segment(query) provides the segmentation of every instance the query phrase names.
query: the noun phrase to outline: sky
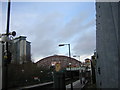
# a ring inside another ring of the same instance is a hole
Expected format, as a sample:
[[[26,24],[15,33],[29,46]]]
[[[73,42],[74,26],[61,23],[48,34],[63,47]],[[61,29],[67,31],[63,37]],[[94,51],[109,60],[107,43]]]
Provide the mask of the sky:
[[[71,48],[71,58],[75,55],[80,56],[80,60],[78,56],[76,59],[78,59],[83,62],[85,58],[91,58],[96,47],[96,32],[95,27],[96,29],[95,23],[96,17],[95,19],[96,14],[95,7],[95,2],[12,2],[11,4],[11,8],[10,27],[10,31],[16,31],[17,34],[16,37],[21,36],[27,36],[27,40],[31,42],[31,50],[32,60],[36,62],[37,61],[43,58],[54,55],[64,55],[68,56],[68,46],[59,47],[58,45],[61,44],[70,44]],[[0,15],[0,17],[2,20],[2,22],[0,22],[0,28],[2,28],[0,31],[2,33],[4,33],[6,29],[7,2],[2,2],[2,4],[0,3],[1,8],[2,6],[2,15]]]

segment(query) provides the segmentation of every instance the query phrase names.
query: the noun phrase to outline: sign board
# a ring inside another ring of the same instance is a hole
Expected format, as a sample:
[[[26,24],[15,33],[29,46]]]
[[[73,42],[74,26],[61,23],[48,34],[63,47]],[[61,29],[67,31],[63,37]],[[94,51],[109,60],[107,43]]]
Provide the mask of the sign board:
[[[80,70],[80,67],[73,67],[69,68],[66,68],[67,71],[71,71],[69,70],[73,71]]]
[[[66,68],[67,71],[70,71],[71,68],[71,71],[81,70],[85,70],[85,68],[83,67],[72,67],[70,68]]]
[[[0,90],[2,90],[2,43],[0,41]]]
[[[60,71],[61,68],[60,63],[56,63],[55,65],[55,69],[57,72]]]
[[[52,63],[51,61],[51,66],[55,66],[56,62],[54,60]]]

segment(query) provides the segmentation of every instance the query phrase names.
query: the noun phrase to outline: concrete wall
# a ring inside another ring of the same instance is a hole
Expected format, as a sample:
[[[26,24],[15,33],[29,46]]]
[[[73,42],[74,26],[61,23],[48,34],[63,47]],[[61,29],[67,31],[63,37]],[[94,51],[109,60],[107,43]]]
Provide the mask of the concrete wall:
[[[26,61],[28,61],[28,63],[31,59],[31,43],[27,41],[26,42]]]
[[[0,90],[2,89],[2,45],[0,41]]]
[[[20,40],[20,61],[21,65],[25,60],[26,62],[26,40]],[[24,61],[23,62],[23,60],[24,60]]]
[[[97,87],[100,88],[118,88],[118,69],[119,53],[119,47],[118,40],[119,42],[118,25],[118,3],[116,2],[112,3],[108,2],[96,2],[96,45],[97,59],[97,63],[96,72],[97,78],[96,76],[97,82]]]
[[[118,67],[119,65],[118,71],[118,75],[120,75],[120,2],[119,1],[118,8],[118,17],[119,15],[118,20],[118,44],[119,50],[118,48],[119,52],[118,50],[119,58],[118,65],[119,63]],[[119,83],[118,84],[120,90],[120,76],[118,78]]]

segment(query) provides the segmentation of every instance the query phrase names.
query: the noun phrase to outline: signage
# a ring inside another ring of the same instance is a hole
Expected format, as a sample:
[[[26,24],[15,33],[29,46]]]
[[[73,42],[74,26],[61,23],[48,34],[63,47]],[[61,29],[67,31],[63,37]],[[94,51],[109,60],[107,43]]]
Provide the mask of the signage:
[[[67,72],[68,71],[72,70],[71,71],[81,70],[85,70],[85,68],[83,67],[73,67],[69,68],[66,68]]]
[[[57,72],[60,71],[61,68],[60,63],[56,63],[55,65],[55,69]]]

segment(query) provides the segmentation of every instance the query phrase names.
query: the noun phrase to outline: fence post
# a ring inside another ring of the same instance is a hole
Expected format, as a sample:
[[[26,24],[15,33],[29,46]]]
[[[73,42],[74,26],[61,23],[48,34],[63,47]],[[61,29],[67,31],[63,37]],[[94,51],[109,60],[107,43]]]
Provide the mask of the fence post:
[[[57,72],[54,72],[54,89],[57,90],[66,90],[65,79],[65,73],[61,71]]]

